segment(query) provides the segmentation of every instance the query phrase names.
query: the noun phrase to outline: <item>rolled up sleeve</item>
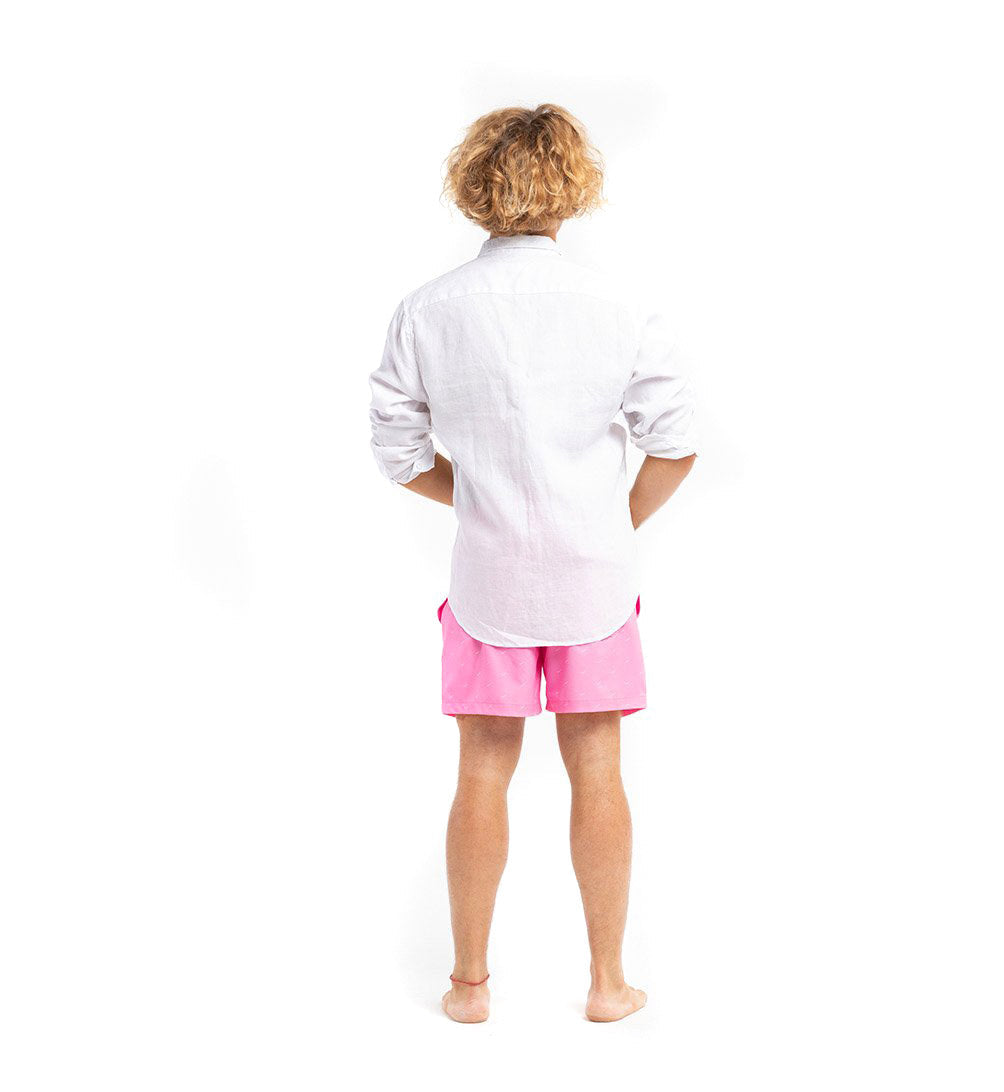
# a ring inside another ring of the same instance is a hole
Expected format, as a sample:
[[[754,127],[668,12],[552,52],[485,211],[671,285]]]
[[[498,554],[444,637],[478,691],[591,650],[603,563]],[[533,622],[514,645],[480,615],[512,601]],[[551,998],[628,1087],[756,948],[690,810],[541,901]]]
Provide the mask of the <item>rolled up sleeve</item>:
[[[392,481],[405,484],[434,466],[435,451],[431,437],[431,421],[427,397],[418,369],[411,321],[403,306],[399,305],[391,321],[380,366],[370,376],[371,401],[370,406],[371,446],[381,472]]]
[[[642,319],[634,368],[624,395],[622,407],[633,443],[647,454],[663,458],[676,459],[695,454],[697,444],[694,394],[690,384],[680,371],[676,352],[664,318],[658,314],[650,314]]]

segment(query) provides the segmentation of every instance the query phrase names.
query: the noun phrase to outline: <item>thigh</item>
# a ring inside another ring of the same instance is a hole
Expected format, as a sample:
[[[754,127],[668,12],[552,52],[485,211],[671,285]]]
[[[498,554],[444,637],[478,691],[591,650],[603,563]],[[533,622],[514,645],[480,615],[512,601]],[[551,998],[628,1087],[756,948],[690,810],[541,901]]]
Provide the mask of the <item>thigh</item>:
[[[490,777],[507,781],[515,770],[521,751],[525,722],[523,718],[461,714],[456,716],[460,737],[460,776]]]
[[[620,737],[621,715],[618,711],[584,713],[556,714],[557,735],[562,758],[569,773],[573,775],[584,770],[596,768],[619,768],[620,758]]]

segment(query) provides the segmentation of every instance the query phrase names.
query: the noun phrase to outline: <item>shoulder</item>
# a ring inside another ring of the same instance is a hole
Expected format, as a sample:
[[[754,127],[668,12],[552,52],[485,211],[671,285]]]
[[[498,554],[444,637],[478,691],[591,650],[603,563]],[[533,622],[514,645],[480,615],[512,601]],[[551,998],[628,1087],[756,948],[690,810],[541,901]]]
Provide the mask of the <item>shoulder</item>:
[[[568,283],[569,288],[605,301],[633,316],[637,308],[637,295],[629,279],[613,271],[580,260],[563,257],[561,259],[563,278]]]
[[[653,284],[652,271],[630,266],[626,269],[609,270],[587,267],[594,280],[596,291],[604,293],[621,307],[636,335],[643,338],[653,331],[670,331],[676,329],[678,316],[671,300],[667,299],[658,289],[658,273]]]
[[[398,310],[403,316],[410,318],[431,305],[476,291],[478,278],[477,261],[473,259],[457,267],[435,277],[407,293],[399,303]]]
[[[632,329],[640,330],[650,312],[638,287],[631,278],[561,254],[547,260],[516,264],[475,258],[428,281],[406,294],[398,304],[397,315],[406,322],[427,309],[446,302],[483,293],[500,292],[564,292],[589,297],[616,309]]]

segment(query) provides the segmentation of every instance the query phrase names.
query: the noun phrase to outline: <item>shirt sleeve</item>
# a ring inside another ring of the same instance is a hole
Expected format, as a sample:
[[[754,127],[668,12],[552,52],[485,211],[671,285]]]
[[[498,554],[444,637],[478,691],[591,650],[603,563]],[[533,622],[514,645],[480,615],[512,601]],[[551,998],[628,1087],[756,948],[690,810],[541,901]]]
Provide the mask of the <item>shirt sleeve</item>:
[[[435,451],[431,437],[431,421],[427,395],[421,380],[414,348],[414,337],[411,321],[403,306],[399,305],[390,323],[381,364],[370,376],[371,399],[370,416],[372,435],[371,446],[382,473],[392,481],[405,484],[434,466]]]
[[[622,407],[633,443],[647,454],[672,460],[696,454],[695,400],[692,389],[687,379],[680,373],[677,354],[664,319],[660,314],[649,314],[642,322],[634,368],[623,397]]]

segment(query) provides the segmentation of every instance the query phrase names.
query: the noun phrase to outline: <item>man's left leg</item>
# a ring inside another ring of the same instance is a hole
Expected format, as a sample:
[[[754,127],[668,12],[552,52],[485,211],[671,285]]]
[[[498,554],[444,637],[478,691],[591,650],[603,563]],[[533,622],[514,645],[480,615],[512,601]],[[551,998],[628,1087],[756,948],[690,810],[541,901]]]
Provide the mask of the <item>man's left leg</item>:
[[[458,784],[447,830],[447,864],[455,954],[453,976],[466,982],[480,982],[487,974],[487,947],[496,894],[507,857],[508,843],[507,789],[519,759],[524,731],[524,718],[464,714],[456,717],[460,733],[460,754]],[[442,1000],[445,1012],[454,1020],[467,1023],[481,1022],[488,1017],[489,994],[487,986],[454,985]]]

